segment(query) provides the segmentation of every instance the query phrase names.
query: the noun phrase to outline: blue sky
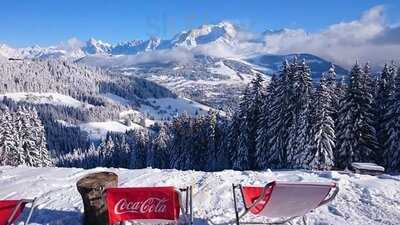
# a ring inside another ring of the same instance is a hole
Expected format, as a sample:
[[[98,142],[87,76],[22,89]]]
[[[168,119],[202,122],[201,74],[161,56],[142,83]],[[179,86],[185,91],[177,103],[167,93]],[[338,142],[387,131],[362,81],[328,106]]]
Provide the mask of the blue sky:
[[[252,1],[226,0],[222,1],[212,0],[183,1],[179,0],[173,1],[152,0],[142,1],[99,1],[82,1],[70,0],[66,1],[44,0],[27,0],[11,1],[1,0],[0,23],[1,30],[0,37],[0,43],[5,43],[15,47],[23,47],[35,44],[44,45],[52,45],[68,39],[74,37],[84,40],[93,37],[109,42],[114,43],[121,41],[136,39],[144,39],[150,36],[158,36],[165,39],[170,38],[177,32],[204,24],[218,22],[224,20],[230,20],[252,31],[262,31],[266,29],[278,29],[283,27],[296,28],[302,28],[308,31],[316,32],[330,25],[344,21],[350,21],[358,19],[363,12],[374,6],[383,4],[385,8],[385,15],[388,23],[397,23],[400,19],[400,1],[396,0],[379,1],[373,0],[359,0],[347,1],[343,0],[327,1],[316,0],[302,1],[295,1],[283,0],[277,1],[256,0]]]

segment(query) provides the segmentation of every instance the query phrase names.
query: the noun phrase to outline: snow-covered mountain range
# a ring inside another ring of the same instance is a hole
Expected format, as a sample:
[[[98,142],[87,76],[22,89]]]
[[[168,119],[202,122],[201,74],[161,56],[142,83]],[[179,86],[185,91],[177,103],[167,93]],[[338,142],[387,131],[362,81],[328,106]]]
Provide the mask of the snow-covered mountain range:
[[[269,36],[284,32],[292,32],[288,29],[274,31],[268,30],[259,34],[249,33],[240,27],[226,21],[217,24],[203,25],[197,28],[180,32],[168,41],[153,37],[147,40],[135,40],[112,44],[92,38],[85,42],[74,38],[56,46],[46,47],[35,46],[26,48],[12,48],[4,44],[0,45],[0,56],[15,59],[66,59],[93,66],[102,67],[115,73],[119,73],[146,78],[164,86],[170,89],[179,95],[219,108],[236,99],[246,85],[256,74],[260,73],[268,80],[271,75],[279,72],[283,60],[297,57],[306,61],[311,67],[313,80],[318,80],[321,74],[329,69],[331,62],[314,55],[298,53],[279,55],[270,53],[270,45],[267,41]],[[348,72],[336,64],[337,74],[344,75]]]

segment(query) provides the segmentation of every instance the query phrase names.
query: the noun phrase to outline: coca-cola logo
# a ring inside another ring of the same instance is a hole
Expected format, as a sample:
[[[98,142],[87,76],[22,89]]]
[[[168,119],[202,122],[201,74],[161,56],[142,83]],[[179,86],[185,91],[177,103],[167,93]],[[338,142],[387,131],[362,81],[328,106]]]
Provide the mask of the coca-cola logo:
[[[166,203],[168,200],[164,198],[161,198],[151,197],[147,199],[142,201],[129,201],[126,199],[120,199],[116,204],[114,208],[114,213],[116,214],[133,213],[165,213],[167,207]]]

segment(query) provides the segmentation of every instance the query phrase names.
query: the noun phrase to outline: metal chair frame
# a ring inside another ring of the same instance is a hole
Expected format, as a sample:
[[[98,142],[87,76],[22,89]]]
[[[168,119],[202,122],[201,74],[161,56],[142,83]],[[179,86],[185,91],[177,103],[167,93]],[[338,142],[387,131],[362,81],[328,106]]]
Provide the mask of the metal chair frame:
[[[233,195],[234,207],[235,209],[236,225],[245,224],[261,224],[272,225],[283,224],[287,223],[292,224],[291,222],[293,219],[301,217],[302,219],[303,224],[307,224],[306,220],[305,215],[301,216],[295,216],[287,218],[282,218],[281,220],[273,222],[241,222],[240,219],[241,219],[250,212],[250,210],[256,206],[260,201],[264,199],[268,189],[276,183],[275,181],[268,183],[264,186],[263,191],[259,197],[249,206],[247,206],[245,200],[244,196],[243,187],[241,184],[236,185],[232,184]],[[327,197],[322,201],[320,203],[317,207],[327,204],[335,198],[339,191],[339,189],[337,185],[334,186],[334,191],[331,190]],[[238,201],[236,195],[236,189],[239,189],[241,194],[244,207],[244,210],[241,212],[239,212],[238,205]]]
[[[31,208],[28,215],[27,219],[24,221],[24,225],[30,224],[29,223],[29,222],[32,216],[34,210],[36,206],[35,207],[36,198],[32,199],[24,199],[20,200],[16,206],[14,207],[13,211],[8,220],[6,224],[7,225],[11,225],[13,220],[14,220],[17,212],[23,203],[24,204],[31,204]]]

